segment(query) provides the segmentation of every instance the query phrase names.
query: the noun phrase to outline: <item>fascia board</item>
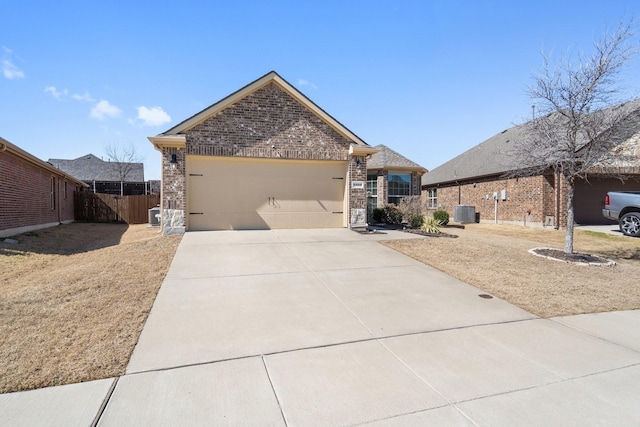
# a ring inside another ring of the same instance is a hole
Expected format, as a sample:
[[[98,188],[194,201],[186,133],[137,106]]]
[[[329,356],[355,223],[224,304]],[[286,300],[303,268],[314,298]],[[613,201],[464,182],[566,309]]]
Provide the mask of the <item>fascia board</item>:
[[[83,187],[88,187],[89,185],[78,179],[66,173],[46,162],[25,151],[1,137],[0,138],[0,152],[5,151],[14,155],[53,174],[57,175],[59,177],[66,178]]]
[[[303,94],[276,73],[272,71],[264,76],[228,96],[197,114],[186,120],[164,133],[164,135],[177,135],[185,132],[199,124],[254,92],[273,82],[313,113],[329,126],[346,138],[359,145],[368,146],[364,141],[319,107]]]
[[[182,135],[173,135],[169,136],[161,135],[157,135],[159,136],[148,137],[149,141],[153,144],[155,149],[162,152],[162,148],[185,148],[186,144],[186,136]]]

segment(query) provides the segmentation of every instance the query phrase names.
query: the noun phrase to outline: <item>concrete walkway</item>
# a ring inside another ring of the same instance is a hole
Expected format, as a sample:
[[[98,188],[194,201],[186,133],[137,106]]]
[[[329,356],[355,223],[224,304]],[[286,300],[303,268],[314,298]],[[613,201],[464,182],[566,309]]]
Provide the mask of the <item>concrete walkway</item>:
[[[344,229],[228,232],[192,232],[184,236],[123,377],[19,393],[0,395],[0,419],[3,425],[85,425],[113,426],[206,425],[306,426],[357,425],[393,426],[424,425],[494,426],[636,425],[640,424],[640,310],[546,319],[538,318],[499,299],[479,297],[483,292],[375,242],[387,238],[422,238],[402,232],[363,235]]]

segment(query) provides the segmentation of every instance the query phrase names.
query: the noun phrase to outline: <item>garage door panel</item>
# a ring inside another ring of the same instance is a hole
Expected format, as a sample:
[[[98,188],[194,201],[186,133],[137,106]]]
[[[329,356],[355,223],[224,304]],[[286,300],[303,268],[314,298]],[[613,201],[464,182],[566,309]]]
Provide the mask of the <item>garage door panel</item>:
[[[218,229],[324,228],[344,226],[344,207],[346,162],[297,161],[285,160],[220,158],[189,156],[187,162],[189,178],[187,186],[188,200],[188,227],[192,230]]]

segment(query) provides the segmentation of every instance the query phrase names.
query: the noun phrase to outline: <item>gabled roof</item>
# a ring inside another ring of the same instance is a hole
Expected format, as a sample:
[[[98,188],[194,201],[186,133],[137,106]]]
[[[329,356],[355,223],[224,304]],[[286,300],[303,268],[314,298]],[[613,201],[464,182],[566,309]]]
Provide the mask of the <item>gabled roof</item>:
[[[144,182],[144,167],[143,163],[122,163],[105,161],[92,154],[88,154],[72,160],[64,159],[49,159],[48,163],[84,181],[116,182],[120,181],[120,177],[118,165],[120,164],[125,165],[129,168],[126,177],[127,182]]]
[[[308,109],[333,129],[357,146],[369,146],[365,142],[330,115],[314,103],[275,72],[271,71],[258,79],[180,123],[168,130],[154,137],[148,137],[157,149],[168,144],[171,146],[177,146],[184,145],[185,141],[183,134],[190,129],[203,122],[233,104],[269,84],[275,84]]]
[[[523,166],[514,158],[507,155],[511,148],[510,144],[518,140],[522,130],[522,126],[518,126],[505,130],[432,170],[422,177],[422,185],[453,182],[461,180],[504,174],[509,171],[516,170]]]
[[[428,170],[384,145],[381,144],[373,147],[379,151],[371,156],[371,157],[367,162],[367,169],[405,170],[415,171],[424,173]]]
[[[525,140],[524,134],[527,124],[525,123],[505,130],[430,171],[422,177],[422,185],[425,186],[466,180],[490,176],[503,175],[509,172],[537,165],[527,164],[509,153],[513,153],[513,145]],[[602,111],[603,114],[609,114],[623,107],[629,115],[640,108],[640,98],[625,104],[618,105]]]
[[[58,169],[52,165],[39,159],[15,145],[1,137],[0,138],[0,152],[8,152],[23,159],[24,160],[38,167],[48,171],[53,174],[63,178],[66,178],[80,186],[87,187],[88,185],[80,180],[80,179],[64,171]]]

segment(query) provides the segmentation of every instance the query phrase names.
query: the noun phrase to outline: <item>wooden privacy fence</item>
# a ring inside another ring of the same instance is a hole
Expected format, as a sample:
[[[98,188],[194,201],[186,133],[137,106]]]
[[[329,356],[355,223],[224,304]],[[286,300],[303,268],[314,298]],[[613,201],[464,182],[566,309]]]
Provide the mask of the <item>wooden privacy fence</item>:
[[[128,224],[136,224],[149,223],[148,210],[159,205],[160,200],[160,196],[156,194],[148,195],[141,195],[119,196],[107,194],[84,192],[77,192],[75,195],[75,217],[76,221],[96,222],[124,222]]]

